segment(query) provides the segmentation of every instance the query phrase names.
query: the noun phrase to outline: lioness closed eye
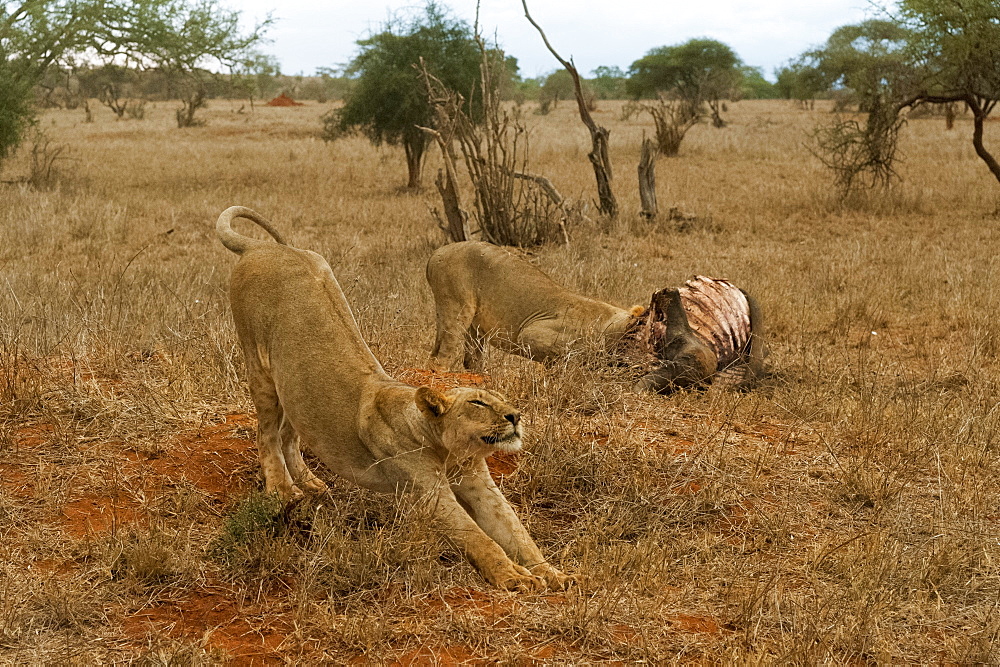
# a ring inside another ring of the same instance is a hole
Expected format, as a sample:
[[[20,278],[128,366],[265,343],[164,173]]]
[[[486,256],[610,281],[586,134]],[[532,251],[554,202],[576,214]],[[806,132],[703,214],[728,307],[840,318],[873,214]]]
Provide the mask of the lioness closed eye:
[[[215,227],[224,246],[242,256],[232,273],[230,291],[233,319],[247,365],[249,386],[258,416],[257,447],[268,491],[288,500],[327,488],[305,465],[300,452],[300,441],[335,472],[361,486],[385,493],[407,493],[416,501],[428,503],[449,538],[490,583],[520,592],[565,587],[573,580],[547,563],[491,477],[483,457],[496,450],[519,451],[523,443],[519,412],[494,393],[476,388],[461,388],[440,392],[428,387],[414,388],[390,378],[365,344],[344,295],[327,262],[316,253],[287,246],[269,222],[250,209],[232,206],[221,214]],[[233,231],[231,222],[239,216],[254,221],[268,232],[277,242],[254,240]]]

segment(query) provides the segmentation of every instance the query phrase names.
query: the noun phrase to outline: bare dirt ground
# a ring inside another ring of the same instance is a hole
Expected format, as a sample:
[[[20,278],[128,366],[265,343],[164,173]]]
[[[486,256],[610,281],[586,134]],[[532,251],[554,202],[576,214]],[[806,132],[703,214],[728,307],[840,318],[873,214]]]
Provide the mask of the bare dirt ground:
[[[635,395],[617,373],[571,361],[546,367],[493,352],[483,374],[440,374],[425,370],[433,332],[432,300],[423,280],[423,263],[443,239],[428,210],[441,205],[433,188],[407,193],[402,155],[352,137],[327,146],[317,139],[322,105],[261,109],[248,116],[217,100],[200,129],[173,129],[171,104],[150,105],[145,121],[83,121],[83,112],[49,111],[40,127],[71,150],[47,188],[4,186],[0,210],[0,663],[268,664],[321,663],[445,664],[611,662],[997,662],[1000,588],[999,312],[997,211],[1000,191],[972,150],[967,118],[947,133],[941,118],[914,119],[903,132],[902,182],[884,192],[843,199],[808,149],[808,131],[830,115],[777,102],[733,103],[727,128],[695,127],[676,158],[659,161],[659,199],[692,215],[685,221],[641,221],[633,175],[646,119],[621,120],[619,103],[603,103],[596,116],[609,127],[622,217],[571,228],[571,245],[530,249],[528,259],[571,288],[623,305],[646,302],[653,291],[700,273],[728,278],[757,296],[767,315],[771,376],[753,393],[684,392],[668,397]],[[333,490],[325,498],[282,509],[263,496],[253,444],[255,426],[228,311],[226,288],[234,259],[213,236],[215,216],[232,203],[251,206],[269,217],[293,242],[327,256],[375,353],[393,375],[413,384],[486,386],[522,408],[530,434],[524,454],[492,458],[490,468],[545,553],[582,583],[564,594],[515,595],[490,588],[451,547],[427,533],[427,518],[403,502],[360,491],[323,473]],[[585,130],[563,104],[548,116],[529,115],[535,172],[548,175],[566,196],[590,200],[593,190]],[[24,160],[5,166],[5,179],[25,172]]]

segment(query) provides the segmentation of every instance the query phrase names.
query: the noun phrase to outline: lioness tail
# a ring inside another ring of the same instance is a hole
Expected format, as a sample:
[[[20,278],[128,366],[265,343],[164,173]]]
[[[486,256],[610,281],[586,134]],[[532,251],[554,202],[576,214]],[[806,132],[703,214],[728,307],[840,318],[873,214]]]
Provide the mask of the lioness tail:
[[[216,223],[216,231],[223,245],[230,250],[238,254],[242,254],[251,247],[264,242],[239,234],[232,229],[232,221],[239,217],[246,218],[254,222],[265,230],[278,244],[287,245],[277,230],[272,226],[270,222],[251,209],[240,206],[232,206],[223,211]]]

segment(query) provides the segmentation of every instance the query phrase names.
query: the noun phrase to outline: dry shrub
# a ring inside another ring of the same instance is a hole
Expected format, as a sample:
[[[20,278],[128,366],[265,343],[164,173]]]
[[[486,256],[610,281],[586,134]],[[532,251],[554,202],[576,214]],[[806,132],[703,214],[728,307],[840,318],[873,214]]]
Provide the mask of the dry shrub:
[[[454,163],[452,144],[457,142],[473,188],[475,220],[481,238],[495,244],[525,247],[556,241],[567,241],[562,197],[535,178],[525,178],[529,173],[529,135],[519,108],[507,105],[501,100],[499,79],[507,72],[501,55],[487,50],[479,38],[482,57],[480,67],[483,116],[481,124],[474,123],[465,109],[465,100],[460,93],[446,89],[440,80],[423,70],[422,75],[431,105],[435,112],[437,129],[435,133],[446,159]],[[447,210],[449,206],[444,186],[439,185]],[[457,171],[449,169],[446,177],[454,180]]]
[[[113,537],[108,545],[111,577],[117,580],[130,579],[141,586],[160,585],[176,580],[189,562],[193,559],[191,553],[176,553],[179,547],[183,550],[183,543],[179,541],[177,535],[169,535],[155,528],[148,531],[127,530],[122,537]]]
[[[28,642],[42,633],[58,633],[70,637],[86,631],[95,624],[107,621],[102,612],[102,596],[97,590],[96,581],[79,578],[73,582],[71,591],[66,591],[63,583],[51,577],[38,581],[19,576],[8,564],[0,572],[0,639],[6,647]]]
[[[644,102],[631,102],[623,107],[622,120],[627,120],[640,113],[648,113],[653,120],[657,145],[660,154],[669,157],[677,156],[680,145],[689,130],[701,121],[702,113],[698,106],[686,100],[673,98],[661,93],[656,101]],[[714,118],[721,120],[716,114]]]
[[[57,179],[58,173],[56,166],[59,162],[67,159],[65,153],[68,149],[67,145],[55,143],[42,132],[36,130],[31,138],[30,153],[30,169],[26,182],[32,187],[41,189],[53,186]]]
[[[817,128],[811,136],[815,146],[814,153],[828,169],[833,172],[836,186],[845,194],[858,189],[885,188],[898,178],[896,169],[899,133],[906,121],[887,104],[881,101],[873,106],[863,126],[856,118],[837,117],[832,123]]]
[[[464,558],[446,547],[433,525],[429,506],[408,496],[395,497],[356,490],[350,490],[321,503],[311,511],[309,539],[300,562],[302,580],[308,589],[342,599],[346,596],[362,595],[395,586],[405,585],[415,591],[422,591],[436,584],[442,574],[440,559],[445,563],[464,564]]]
[[[221,534],[213,541],[208,550],[209,555],[219,561],[237,576],[260,578],[284,573],[293,548],[287,538],[287,524],[284,504],[276,495],[255,492],[239,505],[231,515],[226,518]]]
[[[404,582],[418,591],[436,582],[437,561],[443,557],[454,563],[465,562],[460,556],[446,549],[442,540],[428,537],[436,535],[427,506],[406,496],[396,498],[353,489],[345,489],[319,499],[305,501],[286,507],[274,496],[257,492],[246,499],[226,521],[222,532],[212,543],[208,553],[223,564],[235,579],[246,581],[297,574],[304,591],[337,597],[357,595]]]

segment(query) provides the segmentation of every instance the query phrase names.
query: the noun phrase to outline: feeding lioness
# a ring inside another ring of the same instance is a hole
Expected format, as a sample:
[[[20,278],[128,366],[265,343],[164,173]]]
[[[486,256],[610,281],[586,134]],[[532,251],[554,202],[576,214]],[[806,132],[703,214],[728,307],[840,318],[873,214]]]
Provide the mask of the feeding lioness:
[[[248,380],[258,419],[257,445],[267,490],[287,500],[302,496],[303,490],[320,493],[327,488],[303,463],[299,440],[332,470],[360,486],[386,493],[408,493],[412,498],[431,504],[434,516],[450,539],[489,582],[500,587],[521,591],[565,587],[573,579],[549,565],[490,476],[484,457],[496,450],[514,452],[522,448],[520,414],[496,394],[482,389],[460,388],[443,392],[427,387],[414,388],[390,378],[366,346],[344,295],[327,262],[319,254],[287,246],[272,225],[251,209],[233,206],[222,213],[215,228],[224,246],[242,256],[231,274],[230,295],[233,318],[247,366]],[[257,240],[236,233],[230,225],[239,216],[253,221],[266,230],[276,242]]]
[[[762,320],[759,307],[751,297],[727,281],[700,276],[681,287],[656,291],[649,308],[635,307],[628,310],[577,294],[559,285],[536,267],[493,244],[472,241],[449,244],[434,252],[428,262],[426,275],[435,299],[437,333],[430,359],[433,366],[453,370],[479,367],[486,342],[504,350],[544,362],[593,343],[625,358],[640,359],[644,368],[635,388],[657,392],[701,384],[722,376],[736,386],[749,386],[761,376],[763,367]]]

